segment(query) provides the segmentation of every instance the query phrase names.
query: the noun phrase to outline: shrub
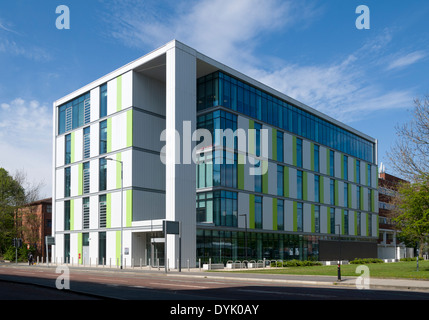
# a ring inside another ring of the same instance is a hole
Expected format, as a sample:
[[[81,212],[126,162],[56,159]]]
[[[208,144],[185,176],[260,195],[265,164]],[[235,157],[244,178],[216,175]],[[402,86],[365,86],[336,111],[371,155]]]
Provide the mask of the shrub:
[[[383,263],[385,262],[381,259],[371,258],[362,258],[358,259],[358,258],[351,261],[350,260],[350,264],[362,264],[379,263]]]
[[[271,265],[273,267],[293,267],[312,266],[316,266],[321,265],[321,263],[317,261],[303,260],[304,261],[294,259],[294,260],[285,261],[281,262],[281,261],[272,262]]]
[[[415,261],[418,259],[415,257],[409,257],[405,258],[401,258],[400,261]]]

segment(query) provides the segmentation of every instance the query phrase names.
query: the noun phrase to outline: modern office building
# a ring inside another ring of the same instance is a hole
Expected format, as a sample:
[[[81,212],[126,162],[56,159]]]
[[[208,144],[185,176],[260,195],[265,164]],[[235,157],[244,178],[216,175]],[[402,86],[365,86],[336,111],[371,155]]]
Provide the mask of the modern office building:
[[[57,240],[53,250],[54,260],[85,264],[90,258],[92,263],[117,265],[164,264],[165,246],[169,267],[176,267],[180,256],[183,264],[211,261],[275,259],[337,259],[339,232],[344,258],[376,256],[378,235],[377,148],[376,140],[174,40],[146,55],[56,101],[54,105],[53,234]],[[162,225],[164,220],[181,222],[181,235],[168,234],[165,245]],[[236,133],[229,141],[227,132]]]

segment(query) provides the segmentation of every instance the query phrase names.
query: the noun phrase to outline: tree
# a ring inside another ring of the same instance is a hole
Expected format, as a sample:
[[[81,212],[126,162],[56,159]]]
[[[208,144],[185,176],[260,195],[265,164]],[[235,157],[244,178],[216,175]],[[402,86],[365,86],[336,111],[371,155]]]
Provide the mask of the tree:
[[[397,195],[394,201],[396,218],[393,219],[397,223],[397,227],[400,231],[400,237],[405,242],[410,244],[419,245],[419,255],[422,256],[424,246],[427,241],[429,233],[429,175],[422,175],[413,183],[404,183],[400,185]]]
[[[0,168],[0,254],[3,254],[12,243],[12,238],[19,237],[23,231],[20,222],[22,218],[18,213],[19,209],[25,206],[27,203],[35,201],[38,199],[40,190],[43,185],[42,183],[31,183],[28,181],[26,173],[22,170],[16,172],[14,176],[11,176],[4,168]],[[27,217],[27,220],[33,221],[32,217]]]
[[[25,200],[25,192],[23,187],[4,169],[0,167],[0,253],[3,253],[11,245],[11,239],[17,234],[17,230],[14,227],[15,216],[18,206],[22,204]]]
[[[392,169],[405,179],[409,181],[415,181],[429,173],[429,95],[426,95],[424,99],[414,99],[413,119],[408,123],[396,127],[396,131],[398,138],[388,154],[389,163],[392,165]]]

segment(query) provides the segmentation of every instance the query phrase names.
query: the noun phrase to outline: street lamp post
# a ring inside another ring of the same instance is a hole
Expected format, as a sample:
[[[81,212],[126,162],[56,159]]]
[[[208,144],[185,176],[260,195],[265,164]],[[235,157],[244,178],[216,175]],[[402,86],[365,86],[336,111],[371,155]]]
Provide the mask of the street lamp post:
[[[247,214],[241,214],[238,216],[244,216],[245,218],[245,259],[247,262]]]
[[[121,241],[120,248],[121,246],[120,265],[120,269],[124,268],[123,267],[123,161],[118,160],[111,158],[106,158],[106,160],[115,161],[120,163],[121,165],[121,230]]]
[[[338,226],[339,232],[339,257],[337,271],[337,277],[338,281],[341,281],[341,225],[339,224],[334,225],[337,226]]]

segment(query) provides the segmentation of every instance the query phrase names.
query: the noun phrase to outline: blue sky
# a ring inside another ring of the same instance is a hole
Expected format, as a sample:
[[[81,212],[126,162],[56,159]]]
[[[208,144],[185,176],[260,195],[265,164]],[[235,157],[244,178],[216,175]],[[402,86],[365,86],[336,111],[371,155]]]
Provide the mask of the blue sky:
[[[395,139],[395,126],[410,120],[413,99],[429,94],[429,3],[425,1],[330,0],[326,1],[245,0],[153,1],[123,0],[69,0],[59,1],[47,0],[35,1],[16,0],[0,2],[0,165],[13,174],[17,170],[24,170],[31,181],[44,181],[43,196],[50,196],[51,188],[52,142],[52,102],[173,39],[179,40],[205,54],[357,129],[379,140],[379,163],[384,162],[389,172],[386,154]],[[358,30],[354,24],[358,16],[355,12],[358,5],[367,5],[370,10],[370,30]],[[70,30],[56,29],[56,7],[61,4],[70,8]]]

